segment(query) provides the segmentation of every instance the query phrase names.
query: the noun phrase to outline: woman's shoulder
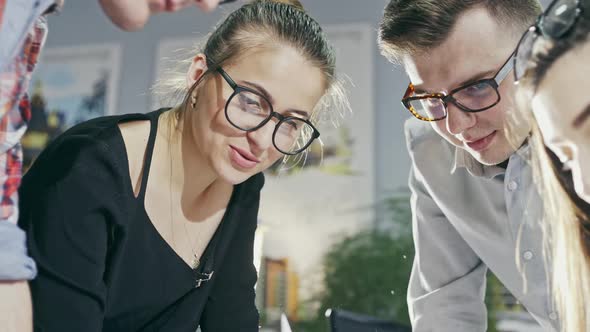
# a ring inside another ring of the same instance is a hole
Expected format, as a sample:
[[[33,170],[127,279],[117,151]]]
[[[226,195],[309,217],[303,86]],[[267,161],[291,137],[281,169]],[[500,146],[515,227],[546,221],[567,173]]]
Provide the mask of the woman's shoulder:
[[[265,182],[265,178],[264,174],[261,172],[252,176],[248,179],[242,184],[247,192],[252,193],[256,193],[260,192],[263,187]]]
[[[80,167],[99,172],[107,168],[110,174],[114,172],[122,172],[126,169],[120,167],[126,163],[125,147],[118,124],[131,121],[148,120],[153,116],[155,112],[144,114],[130,114],[100,117],[78,124],[67,130],[56,138],[46,147],[33,164],[28,173],[37,174],[51,178],[73,168]]]
[[[83,122],[72,127],[66,131],[56,139],[57,143],[60,139],[63,141],[74,138],[79,139],[89,138],[102,141],[106,144],[108,144],[110,139],[116,138],[119,127],[120,124],[131,123],[143,120],[152,120],[160,114],[162,110],[158,110],[150,113],[136,113],[99,117]]]
[[[252,176],[243,182],[234,186],[234,190],[233,194],[229,203],[230,206],[234,206],[249,207],[256,206],[260,201],[260,194],[265,181],[264,174],[261,172]]]

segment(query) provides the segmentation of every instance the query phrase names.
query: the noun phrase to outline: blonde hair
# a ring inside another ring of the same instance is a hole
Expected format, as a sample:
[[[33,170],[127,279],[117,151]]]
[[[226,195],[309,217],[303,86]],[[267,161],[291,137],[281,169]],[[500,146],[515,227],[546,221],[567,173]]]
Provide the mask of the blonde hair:
[[[562,331],[588,331],[590,327],[585,304],[590,303],[590,270],[584,244],[580,220],[584,214],[574,204],[556,175],[552,162],[545,150],[542,136],[539,129],[535,126],[531,138],[533,142],[534,150],[532,163],[535,176],[544,205],[545,216],[544,221],[547,249],[552,268],[551,275],[551,282],[555,303],[555,307],[561,319],[562,325]]]
[[[590,330],[586,304],[590,303],[590,265],[584,238],[584,229],[583,222],[588,218],[578,207],[572,199],[572,194],[567,191],[559,175],[562,170],[557,168],[555,156],[550,156],[544,144],[543,137],[531,110],[531,81],[526,77],[520,82],[518,94],[518,111],[521,123],[512,122],[511,126],[528,126],[532,128],[529,139],[529,144],[532,151],[530,161],[532,167],[533,177],[543,204],[543,220],[542,224],[544,236],[545,259],[550,268],[549,275],[554,308],[557,312],[561,322],[561,330],[569,332],[586,331]]]
[[[574,193],[571,177],[566,177],[560,162],[554,154],[545,147],[541,131],[537,124],[531,109],[531,101],[541,83],[545,79],[550,68],[560,57],[581,45],[590,42],[590,0],[581,0],[581,4],[584,9],[570,32],[561,38],[551,40],[540,38],[536,42],[524,76],[519,83],[518,96],[519,113],[532,125],[530,140],[533,152],[531,161],[535,180],[544,204],[544,219],[546,254],[551,263],[551,284],[555,308],[560,316],[562,332],[590,331],[590,235],[588,231],[590,206]]]

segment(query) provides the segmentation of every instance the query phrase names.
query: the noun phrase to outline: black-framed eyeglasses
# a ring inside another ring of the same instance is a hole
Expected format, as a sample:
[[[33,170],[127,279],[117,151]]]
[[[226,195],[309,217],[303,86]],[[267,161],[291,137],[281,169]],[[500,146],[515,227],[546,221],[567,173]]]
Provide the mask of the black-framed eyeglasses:
[[[314,140],[320,137],[320,133],[308,119],[297,116],[288,116],[275,112],[271,102],[262,94],[254,89],[237,84],[219,65],[213,68],[218,72],[230,86],[233,90],[233,92],[226,102],[225,109],[225,115],[228,122],[236,128],[248,132],[256,131],[265,125],[274,118],[278,120],[273,131],[272,140],[274,147],[280,152],[287,155],[295,155],[302,152],[310,146]]]
[[[455,105],[462,111],[471,113],[484,111],[493,107],[499,103],[501,99],[498,89],[501,83],[512,69],[514,52],[496,73],[492,78],[479,80],[457,88],[447,93],[415,94],[414,85],[410,83],[402,99],[402,104],[417,118],[423,121],[438,121],[446,118],[448,114],[448,104],[451,103]]]
[[[537,18],[536,23],[529,28],[522,36],[516,48],[514,60],[514,76],[516,84],[524,75],[528,67],[528,63],[533,51],[535,43],[539,36],[549,39],[560,39],[569,33],[575,25],[583,11],[580,0],[554,0],[542,14]]]

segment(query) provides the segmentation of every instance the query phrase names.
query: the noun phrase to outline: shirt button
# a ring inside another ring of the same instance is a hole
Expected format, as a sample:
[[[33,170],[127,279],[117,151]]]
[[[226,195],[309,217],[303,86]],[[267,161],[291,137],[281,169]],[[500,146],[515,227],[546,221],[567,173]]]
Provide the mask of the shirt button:
[[[532,259],[534,256],[534,254],[530,251],[525,251],[523,254],[523,258],[528,261]]]
[[[517,189],[518,187],[518,183],[516,181],[512,180],[508,183],[507,187],[509,191],[513,191]]]
[[[557,318],[557,314],[555,312],[551,312],[549,315],[549,318],[552,320],[556,320]]]

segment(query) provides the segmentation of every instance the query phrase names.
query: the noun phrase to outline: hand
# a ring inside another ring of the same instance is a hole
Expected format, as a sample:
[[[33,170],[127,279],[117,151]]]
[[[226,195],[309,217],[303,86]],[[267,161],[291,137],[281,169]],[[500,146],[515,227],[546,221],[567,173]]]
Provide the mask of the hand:
[[[124,30],[129,31],[139,30],[145,25],[152,14],[164,12],[176,12],[195,5],[205,12],[215,9],[221,0],[98,0],[104,12],[115,25]]]
[[[202,10],[206,12],[212,11],[214,9],[218,6],[220,2],[220,0],[195,0],[197,6]],[[225,1],[221,1],[222,2],[227,2]]]
[[[30,292],[27,281],[16,281],[12,282],[4,281],[0,281],[0,332],[32,332],[32,308]]]

